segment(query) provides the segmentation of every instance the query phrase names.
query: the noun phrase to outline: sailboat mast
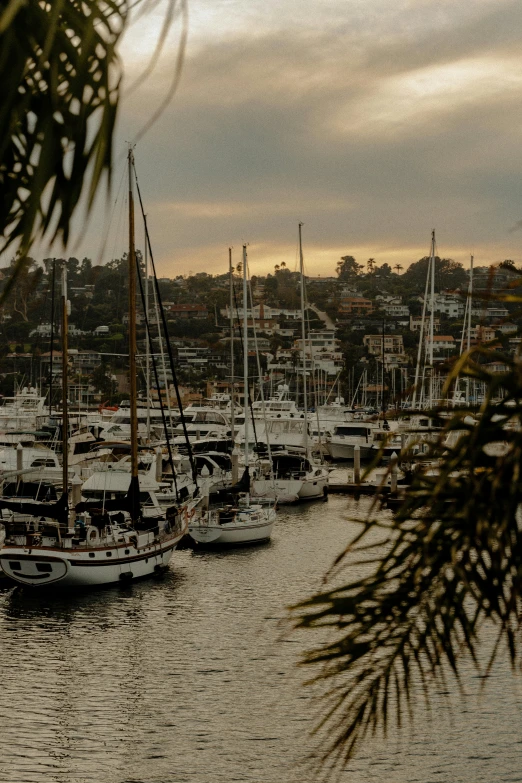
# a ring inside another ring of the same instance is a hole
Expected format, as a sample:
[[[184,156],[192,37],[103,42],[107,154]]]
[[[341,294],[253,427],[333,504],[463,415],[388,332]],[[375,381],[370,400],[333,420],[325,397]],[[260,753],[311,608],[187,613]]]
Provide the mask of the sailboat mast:
[[[130,405],[131,471],[131,483],[130,494],[133,500],[131,516],[135,522],[136,509],[135,504],[139,495],[138,472],[138,453],[137,432],[138,428],[137,413],[137,375],[136,356],[137,352],[136,339],[136,262],[135,239],[134,208],[132,173],[134,158],[132,148],[129,148],[128,157],[129,203],[129,240],[128,263],[129,291],[129,341]]]
[[[68,403],[68,379],[67,375],[68,365],[68,311],[67,288],[67,276],[66,261],[62,262],[62,371],[62,476],[63,492],[66,497],[68,493],[68,446],[69,426]]]
[[[418,350],[412,399],[412,409],[415,409],[417,396],[422,355],[423,349],[426,357],[426,349],[424,345],[424,330],[426,319],[427,299],[432,260],[430,252],[430,257],[428,262],[428,266],[426,279],[424,296],[419,338]],[[419,400],[419,408],[420,406],[420,398]]]
[[[467,336],[467,349],[469,353],[471,342],[472,306],[473,284],[473,276],[474,256],[470,255],[470,270],[468,292],[468,313]],[[466,404],[469,404],[470,390],[470,378],[466,377]]]
[[[244,344],[243,353],[244,365],[243,369],[244,383],[244,411],[245,415],[244,428],[244,457],[245,467],[248,467],[249,453],[249,405],[248,382],[248,330],[247,307],[247,254],[246,243],[243,247],[243,326]]]
[[[234,374],[235,370],[234,365],[234,313],[233,290],[233,278],[232,255],[232,248],[229,246],[229,296],[230,302],[229,306],[230,310],[230,347],[231,375],[230,388],[231,410],[231,425],[232,441],[235,441],[235,379]]]
[[[382,375],[381,398],[381,405],[383,417],[385,418],[386,411],[385,402],[385,392],[384,388],[385,378],[385,321],[383,318],[382,327]]]
[[[434,394],[434,328],[435,306],[435,230],[432,231],[431,256],[431,301],[430,324],[430,340],[429,359],[431,368],[430,385],[430,408],[433,408]]]
[[[50,347],[50,365],[49,398],[49,417],[50,419],[52,414],[53,380],[53,359],[54,337],[55,309],[55,282],[56,260],[57,259],[53,258],[52,271],[51,294],[51,324]]]
[[[150,352],[149,339],[146,339],[146,428],[147,443],[150,443],[151,428],[150,409],[151,379],[150,374]],[[149,277],[150,273],[149,268],[148,245],[147,240],[146,222],[144,222],[144,243],[145,265],[145,308],[146,328],[150,330],[149,305]],[[160,393],[158,389],[158,394]]]
[[[302,245],[302,223],[299,223],[298,229],[299,235],[300,280],[301,304],[301,321],[302,343],[303,380],[303,394],[304,416],[304,426],[305,448],[308,455],[308,421],[307,398],[306,367],[305,336],[305,304],[304,281],[304,267]]]

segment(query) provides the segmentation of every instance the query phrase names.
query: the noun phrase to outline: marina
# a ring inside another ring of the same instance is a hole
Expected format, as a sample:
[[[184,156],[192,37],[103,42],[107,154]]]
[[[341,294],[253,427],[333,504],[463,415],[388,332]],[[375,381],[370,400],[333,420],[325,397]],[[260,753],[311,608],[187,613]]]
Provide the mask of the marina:
[[[522,5],[511,0],[387,2],[252,0],[61,0],[55,3],[6,0],[0,3],[0,552],[0,783],[522,783],[522,284],[519,149],[522,79],[517,32],[522,26]]]

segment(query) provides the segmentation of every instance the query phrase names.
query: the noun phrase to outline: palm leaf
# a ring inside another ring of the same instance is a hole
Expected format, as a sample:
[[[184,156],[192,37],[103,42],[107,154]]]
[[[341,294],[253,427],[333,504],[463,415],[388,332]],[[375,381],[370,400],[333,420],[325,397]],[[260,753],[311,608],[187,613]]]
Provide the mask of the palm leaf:
[[[440,465],[437,471],[417,470],[402,507],[392,518],[379,514],[376,505],[357,536],[341,556],[329,578],[338,580],[355,558],[364,555],[365,575],[316,594],[292,609],[293,622],[298,629],[328,630],[329,640],[309,651],[302,660],[304,666],[318,667],[317,680],[330,684],[325,696],[327,707],[318,728],[322,748],[321,759],[328,769],[346,764],[369,733],[385,732],[395,709],[399,724],[405,712],[412,715],[411,691],[419,685],[429,706],[434,685],[450,676],[459,685],[462,656],[467,657],[481,674],[488,674],[500,646],[506,645],[513,667],[520,660],[520,614],[522,594],[522,364],[519,358],[477,348],[458,363],[450,377],[472,377],[486,383],[486,397],[480,409],[433,411],[443,429],[436,442],[431,445],[429,457]],[[497,642],[487,667],[481,669],[478,652],[481,630],[486,622],[493,622],[497,629]],[[501,362],[508,368],[502,375],[490,373],[484,361]],[[448,446],[449,432],[457,435]]]
[[[0,81],[2,85],[2,100],[0,106],[0,252],[12,246],[18,248],[20,263],[13,269],[15,279],[35,239],[60,240],[65,247],[69,238],[72,217],[84,193],[89,211],[104,176],[110,186],[112,159],[112,140],[121,91],[122,73],[117,46],[128,19],[131,6],[127,0],[56,0],[52,2],[8,0],[0,0]],[[158,56],[178,2],[183,18],[181,45],[176,61],[173,83],[166,100],[170,100],[179,80],[186,36],[186,0],[166,0],[165,21],[154,57]],[[142,6],[142,10],[156,5],[155,0],[136,0],[131,7]],[[15,280],[4,289],[0,302],[4,302]],[[154,115],[155,120],[164,106],[165,100]]]
[[[110,141],[118,104],[121,76],[121,68],[115,48],[127,18],[127,3],[122,0],[91,0],[87,2],[72,0],[58,0],[52,3],[34,2],[18,5],[14,12],[12,4],[0,4],[0,11],[5,19],[11,6],[10,19],[0,34],[0,76],[4,89],[0,112],[0,228],[5,248],[16,242],[26,252],[35,238],[47,235],[51,241],[59,237],[65,245],[69,236],[71,219],[85,184],[88,184],[89,205],[104,173],[110,174],[112,157]]]

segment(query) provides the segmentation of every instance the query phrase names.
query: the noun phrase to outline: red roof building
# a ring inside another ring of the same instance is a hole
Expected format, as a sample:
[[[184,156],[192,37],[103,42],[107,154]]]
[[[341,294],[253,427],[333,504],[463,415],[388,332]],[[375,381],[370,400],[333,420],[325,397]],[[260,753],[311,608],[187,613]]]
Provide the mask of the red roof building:
[[[208,311],[206,305],[177,304],[173,304],[168,307],[169,314],[179,319],[190,319],[197,318],[204,319],[208,318]]]

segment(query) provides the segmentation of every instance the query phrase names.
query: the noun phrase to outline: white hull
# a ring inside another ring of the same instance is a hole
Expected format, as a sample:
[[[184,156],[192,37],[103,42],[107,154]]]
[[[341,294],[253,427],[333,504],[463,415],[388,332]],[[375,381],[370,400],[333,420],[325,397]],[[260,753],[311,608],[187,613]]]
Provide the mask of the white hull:
[[[302,487],[299,493],[299,500],[309,500],[323,498],[327,494],[329,481],[328,473],[324,475],[306,478],[302,483]]]
[[[82,550],[47,547],[7,546],[0,549],[0,565],[6,574],[19,583],[33,587],[55,584],[72,587],[88,587],[105,585],[149,576],[163,569],[169,562],[173,552],[185,531],[165,538],[159,543],[151,543],[143,547],[137,547],[129,543],[111,547],[90,548]]]
[[[337,460],[354,460],[354,449],[356,444],[347,442],[330,440],[327,444],[328,451],[332,459]],[[367,459],[372,457],[375,453],[371,445],[360,445],[360,453],[361,459]]]
[[[281,504],[287,504],[297,502],[304,483],[301,479],[275,479],[273,483],[269,478],[265,479],[257,479],[251,482],[251,494],[252,498],[261,498],[276,501]]]
[[[218,524],[216,514],[212,513],[199,519],[194,523],[189,525],[189,534],[197,543],[216,545],[233,545],[259,543],[270,539],[277,515],[273,509],[263,509],[257,506],[247,510],[241,510],[238,515],[239,518],[229,523],[223,524]]]

